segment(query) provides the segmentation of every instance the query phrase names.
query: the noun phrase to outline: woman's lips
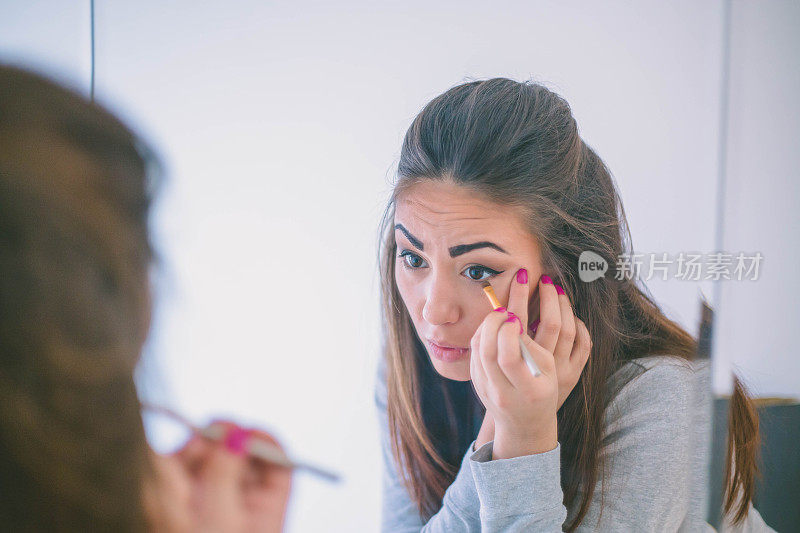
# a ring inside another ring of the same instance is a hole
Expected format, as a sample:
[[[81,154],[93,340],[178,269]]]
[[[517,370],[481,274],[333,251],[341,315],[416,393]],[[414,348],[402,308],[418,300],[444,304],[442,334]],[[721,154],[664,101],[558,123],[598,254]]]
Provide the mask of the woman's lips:
[[[441,361],[450,363],[459,361],[465,358],[469,353],[469,348],[458,348],[441,346],[429,340],[427,342],[431,353],[435,358]]]

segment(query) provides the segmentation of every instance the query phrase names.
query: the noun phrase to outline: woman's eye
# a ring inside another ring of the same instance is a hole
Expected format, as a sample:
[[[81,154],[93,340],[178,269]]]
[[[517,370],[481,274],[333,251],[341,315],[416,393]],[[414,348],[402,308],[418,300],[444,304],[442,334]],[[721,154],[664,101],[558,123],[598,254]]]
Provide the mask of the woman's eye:
[[[502,271],[498,271],[481,265],[473,265],[465,269],[462,273],[470,279],[474,281],[483,281],[502,273]],[[402,258],[406,267],[413,269],[420,269],[428,266],[424,259],[415,253],[408,250],[403,250],[398,257]]]
[[[418,255],[413,253],[408,250],[404,250],[399,256],[404,259],[404,261],[408,267],[416,269],[421,268],[425,266],[425,261]]]
[[[479,265],[473,265],[464,270],[464,274],[470,279],[476,281],[483,281],[497,275],[501,273],[497,271],[490,268]]]

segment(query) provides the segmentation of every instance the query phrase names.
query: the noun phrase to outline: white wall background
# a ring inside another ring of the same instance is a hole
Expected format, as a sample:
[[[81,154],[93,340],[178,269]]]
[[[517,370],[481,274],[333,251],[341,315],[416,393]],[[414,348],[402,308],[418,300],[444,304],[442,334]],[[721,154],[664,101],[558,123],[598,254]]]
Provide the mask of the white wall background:
[[[38,70],[88,95],[91,75],[91,31],[90,0],[64,2],[55,0],[29,2],[9,0],[0,0],[0,61],[9,62]]]
[[[795,270],[800,263],[800,129],[800,31],[800,2],[774,0],[769,2],[734,2],[731,17],[731,54],[728,143],[726,163],[727,187],[721,192],[725,210],[723,249],[760,251],[764,257],[761,278],[755,282],[725,282],[722,286],[716,356],[721,360],[726,358],[757,394],[800,396],[800,350],[793,334],[800,323],[800,277]]]
[[[789,327],[797,321],[798,278],[787,279],[798,261],[797,158],[799,76],[796,3],[733,3],[727,188],[718,188],[723,22],[721,1],[583,3],[569,6],[556,2],[423,2],[269,3],[242,0],[220,3],[95,0],[96,96],[152,140],[163,156],[168,174],[154,222],[163,259],[158,275],[159,307],[142,379],[143,394],[168,402],[199,420],[224,414],[274,430],[292,453],[343,472],[345,483],[335,487],[301,475],[296,478],[287,531],[375,531],[378,523],[380,463],[371,392],[379,343],[378,291],[376,260],[377,227],[403,134],[414,115],[430,98],[468,77],[504,76],[543,81],[570,101],[584,137],[606,161],[620,185],[637,252],[714,251],[716,202],[724,202],[725,250],[762,252],[766,257],[759,282],[730,282],[724,285],[716,355],[725,365],[736,364],[757,393],[800,394],[799,368]],[[28,64],[88,88],[89,2],[0,2],[0,58]],[[649,281],[650,290],[671,316],[696,332],[698,287],[711,296],[710,282]]]

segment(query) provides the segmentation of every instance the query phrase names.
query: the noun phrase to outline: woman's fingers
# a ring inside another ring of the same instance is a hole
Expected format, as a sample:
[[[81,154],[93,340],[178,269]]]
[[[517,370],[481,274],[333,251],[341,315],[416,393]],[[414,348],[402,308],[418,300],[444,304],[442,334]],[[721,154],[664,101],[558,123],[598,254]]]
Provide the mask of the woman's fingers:
[[[536,341],[525,335],[520,337],[542,373],[551,376],[556,373],[555,364],[555,360],[551,352]]]
[[[580,374],[587,363],[593,345],[589,331],[584,322],[576,317],[576,340],[569,359],[572,366]]]
[[[527,270],[524,268],[520,268],[511,283],[508,304],[508,310],[519,318],[519,332],[521,333],[526,330],[528,315],[528,307],[530,291],[530,287]]]
[[[569,300],[562,288],[556,285],[557,298],[560,308],[560,327],[556,344],[553,354],[556,360],[556,367],[558,368],[560,361],[569,361],[572,352],[576,337],[576,318],[574,314]]]
[[[557,351],[557,356],[555,353],[555,366],[559,376],[559,380],[561,383],[562,375],[566,376],[569,372],[571,368],[571,362],[570,362],[577,340],[577,329],[578,319],[573,315],[572,319],[571,319],[576,332],[576,338],[569,347],[569,350],[566,354],[562,351]]]
[[[210,487],[212,491],[216,491],[228,497],[238,492],[239,484],[244,475],[246,462],[244,454],[230,449],[230,445],[226,442],[213,442],[198,472],[200,479]],[[222,425],[225,430],[225,434],[229,436],[240,429],[237,425],[229,422],[215,422],[211,425]]]
[[[146,513],[154,531],[187,532],[193,531],[193,519],[191,475],[187,472],[184,464],[177,454],[163,455],[151,451],[150,456],[152,469],[144,480],[142,495]]]
[[[245,481],[245,488],[254,490],[256,492],[274,488],[286,487],[287,491],[291,481],[291,469],[282,466],[267,462],[257,457],[250,456]],[[271,435],[263,431],[253,429],[249,431],[249,439],[257,439],[270,444],[283,451],[277,440]]]
[[[556,360],[556,370],[559,390],[558,395],[558,408],[560,408],[575,387],[579,380],[589,356],[591,348],[591,341],[589,332],[584,323],[575,316],[574,321],[576,329],[576,337],[569,357],[561,357]]]
[[[548,275],[543,275],[539,281],[540,319],[534,339],[539,344],[551,353],[555,351],[561,328],[561,305],[559,301],[559,296],[551,279]]]
[[[261,478],[262,483],[271,486],[279,484],[284,484],[288,487],[291,480],[291,469],[279,465],[271,464],[257,458],[251,458],[254,462],[257,471],[266,475],[266,477]],[[274,437],[268,433],[258,430],[251,430],[251,438],[262,440],[274,446],[283,451],[282,447]]]
[[[481,334],[479,355],[486,375],[491,382],[487,388],[501,394],[513,387],[507,376],[502,371],[499,366],[497,361],[498,353],[498,332],[508,318],[508,314],[504,311],[492,311],[484,320]],[[518,324],[512,324],[518,328]],[[486,393],[492,393],[488,389]]]
[[[247,456],[232,452],[225,443],[212,442],[209,450],[198,470],[196,481],[196,493],[195,493],[198,524],[204,526],[209,530],[242,531],[247,519],[242,499],[242,484],[247,466]],[[233,431],[237,426],[227,422],[215,422],[212,426],[221,424],[226,431]]]
[[[213,447],[213,442],[197,434],[193,434],[189,441],[179,450],[171,455],[181,463],[189,475],[193,477],[196,476],[206,457]]]
[[[254,513],[251,518],[251,524],[257,524],[264,526],[271,524],[278,527],[271,528],[261,527],[255,530],[262,531],[279,531],[283,522],[292,482],[292,471],[288,468],[269,463],[255,457],[249,457],[244,486],[244,502],[246,507]],[[262,440],[282,449],[276,439],[271,435],[265,432],[257,430],[250,430],[250,438]]]
[[[518,390],[523,390],[527,387],[532,386],[532,381],[534,378],[527,366],[522,356],[520,345],[521,336],[516,323],[504,323],[500,330],[498,337],[498,365],[513,387]]]
[[[193,523],[186,531],[261,531],[280,532],[282,528],[291,486],[292,471],[288,468],[270,463],[251,455],[248,450],[253,439],[258,439],[281,448],[276,439],[270,434],[256,430],[245,429],[229,421],[216,421],[210,425],[208,433],[225,437],[221,440],[197,436],[189,441],[182,449],[168,457],[179,467],[186,482],[190,484],[190,503],[186,505]]]

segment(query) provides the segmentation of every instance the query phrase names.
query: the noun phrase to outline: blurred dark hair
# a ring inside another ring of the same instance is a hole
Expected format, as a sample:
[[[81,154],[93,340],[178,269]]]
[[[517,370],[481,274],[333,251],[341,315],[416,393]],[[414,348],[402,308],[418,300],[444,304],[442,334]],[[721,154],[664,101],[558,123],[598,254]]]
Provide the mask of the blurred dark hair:
[[[131,531],[145,528],[141,491],[148,463],[146,443],[133,376],[151,319],[148,272],[154,254],[147,233],[157,160],[129,129],[105,109],[70,90],[24,70],[0,65],[0,523],[11,530]]]

